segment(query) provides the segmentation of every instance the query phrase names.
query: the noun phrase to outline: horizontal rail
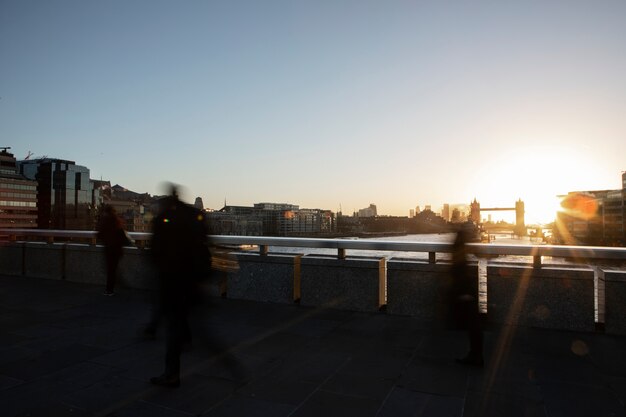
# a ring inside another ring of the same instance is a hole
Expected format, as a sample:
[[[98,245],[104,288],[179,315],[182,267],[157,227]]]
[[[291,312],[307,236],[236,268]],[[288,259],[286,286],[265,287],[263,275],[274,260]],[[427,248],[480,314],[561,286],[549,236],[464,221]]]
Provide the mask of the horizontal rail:
[[[347,250],[367,250],[411,252],[444,253],[450,253],[454,250],[452,243],[426,242],[415,242],[363,239],[341,239],[244,236],[212,235],[209,237],[212,243],[218,245],[257,245],[266,250],[268,246],[291,247],[336,249],[343,253]],[[626,248],[579,246],[533,245],[512,245],[471,243],[467,245],[468,252],[477,255],[495,256],[506,255],[526,256],[533,257],[537,260],[544,256],[579,259],[618,260],[626,261]],[[39,229],[0,229],[0,235],[14,237],[28,237],[94,239],[98,236],[96,231],[59,230]],[[129,236],[136,241],[143,242],[151,240],[152,233],[129,232]]]

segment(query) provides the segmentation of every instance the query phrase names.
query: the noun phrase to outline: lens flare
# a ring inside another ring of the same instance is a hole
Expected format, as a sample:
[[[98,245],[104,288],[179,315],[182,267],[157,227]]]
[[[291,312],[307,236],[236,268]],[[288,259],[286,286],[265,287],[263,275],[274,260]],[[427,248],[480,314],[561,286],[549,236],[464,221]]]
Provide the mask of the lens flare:
[[[597,215],[598,207],[598,203],[594,196],[584,193],[571,193],[564,197],[561,203],[561,209],[565,214],[585,220],[589,220]]]

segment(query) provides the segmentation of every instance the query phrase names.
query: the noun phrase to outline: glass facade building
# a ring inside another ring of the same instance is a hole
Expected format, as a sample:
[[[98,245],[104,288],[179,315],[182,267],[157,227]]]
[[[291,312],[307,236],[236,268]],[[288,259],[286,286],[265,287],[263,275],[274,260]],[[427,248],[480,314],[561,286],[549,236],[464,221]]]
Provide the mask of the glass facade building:
[[[622,175],[622,189],[612,190],[583,191],[571,192],[566,196],[561,197],[572,199],[581,194],[594,201],[595,211],[591,216],[582,216],[567,210],[557,212],[556,226],[554,230],[554,235],[557,242],[562,244],[585,245],[620,246],[626,246],[626,171]]]
[[[90,181],[88,168],[77,165],[72,161],[57,159],[43,158],[45,159],[19,161],[18,165],[20,173],[26,177],[37,181],[38,209],[37,227],[44,229],[93,230],[95,226],[96,203],[94,199],[92,182]]]

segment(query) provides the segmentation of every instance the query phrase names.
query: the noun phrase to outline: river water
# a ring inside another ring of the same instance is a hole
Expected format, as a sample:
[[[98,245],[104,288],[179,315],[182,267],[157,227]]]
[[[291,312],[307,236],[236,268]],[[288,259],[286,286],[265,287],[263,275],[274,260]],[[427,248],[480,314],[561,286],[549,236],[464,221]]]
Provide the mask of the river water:
[[[373,238],[369,238],[366,240],[392,241],[423,243],[452,243],[455,238],[455,233],[441,233],[439,234],[415,234],[400,236]],[[428,253],[424,252],[392,251],[364,250],[347,250],[346,255],[350,257],[361,256],[379,258],[384,257],[388,259],[397,258],[416,260],[428,260]],[[277,253],[313,255],[318,254],[337,256],[337,249],[312,248],[296,248],[272,246],[269,252]],[[494,244],[524,245],[535,244],[529,237],[514,237],[509,234],[492,234]],[[491,259],[488,263],[497,263],[501,262],[512,263],[532,263],[532,257],[507,255]],[[568,262],[561,258],[543,257],[542,263],[557,264],[567,264]],[[437,260],[449,260],[451,255],[443,253],[437,253]]]

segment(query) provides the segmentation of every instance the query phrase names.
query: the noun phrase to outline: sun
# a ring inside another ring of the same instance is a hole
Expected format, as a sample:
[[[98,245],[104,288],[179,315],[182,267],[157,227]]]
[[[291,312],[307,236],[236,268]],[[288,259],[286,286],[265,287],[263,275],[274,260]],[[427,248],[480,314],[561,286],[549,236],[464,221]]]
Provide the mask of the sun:
[[[557,212],[562,209],[560,196],[564,195],[571,191],[580,190],[582,186],[593,183],[593,178],[588,177],[593,174],[591,162],[581,154],[572,149],[543,146],[512,149],[500,156],[492,157],[488,165],[481,167],[474,182],[478,189],[476,196],[483,206],[513,207],[518,198],[525,202],[525,224],[546,224],[555,221]],[[514,219],[512,215],[502,216],[505,220]]]

